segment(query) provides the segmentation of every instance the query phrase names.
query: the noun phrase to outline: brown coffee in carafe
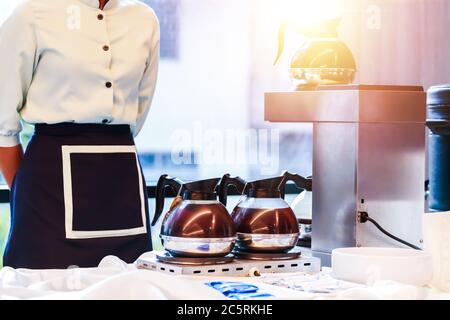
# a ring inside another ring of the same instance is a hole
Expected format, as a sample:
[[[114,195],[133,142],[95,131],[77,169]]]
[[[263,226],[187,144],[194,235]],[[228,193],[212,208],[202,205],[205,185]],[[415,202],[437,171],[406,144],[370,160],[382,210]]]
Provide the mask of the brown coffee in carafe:
[[[243,233],[266,234],[283,234],[298,233],[299,231],[297,220],[293,214],[292,209],[288,207],[286,208],[276,208],[272,209],[268,208],[246,208],[236,207],[232,213],[232,217],[238,227],[237,232]]]
[[[296,216],[291,208],[283,198],[286,182],[290,180],[294,181],[299,188],[311,190],[311,180],[302,177],[298,175],[285,172],[282,176],[273,178],[247,182],[238,177],[232,178],[228,174],[223,177],[219,186],[219,198],[222,203],[226,204],[226,198],[228,187],[233,186],[246,197],[239,202],[232,212],[232,217],[236,226],[237,234],[237,246],[240,251],[276,253],[286,252],[294,248],[297,243],[299,236],[299,228]]]
[[[222,218],[218,219],[217,215],[222,216],[223,206],[220,202],[214,203],[191,203],[187,202],[182,204],[176,209],[177,214],[171,214],[167,215],[164,221],[164,232],[173,236],[185,238],[222,238],[233,237],[233,229],[230,225],[231,220]],[[185,223],[180,223],[182,221]]]

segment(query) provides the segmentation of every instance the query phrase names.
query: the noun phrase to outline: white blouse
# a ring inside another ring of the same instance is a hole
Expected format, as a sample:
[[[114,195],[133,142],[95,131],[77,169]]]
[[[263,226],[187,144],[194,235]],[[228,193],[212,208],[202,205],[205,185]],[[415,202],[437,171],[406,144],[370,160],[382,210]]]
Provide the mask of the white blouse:
[[[51,124],[64,122],[87,123],[129,124],[136,136],[142,127],[149,110],[155,89],[158,70],[160,34],[158,19],[151,8],[137,0],[109,0],[103,11],[99,9],[99,0],[23,0],[0,28],[0,147],[11,147],[20,143],[19,136],[21,129],[20,118],[29,123],[44,123]]]

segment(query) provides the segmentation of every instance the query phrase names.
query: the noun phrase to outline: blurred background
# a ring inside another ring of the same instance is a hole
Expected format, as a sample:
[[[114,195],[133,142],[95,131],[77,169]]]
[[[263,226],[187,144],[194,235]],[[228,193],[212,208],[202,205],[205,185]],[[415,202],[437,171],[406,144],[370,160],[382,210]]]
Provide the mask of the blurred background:
[[[306,21],[341,16],[339,36],[353,51],[358,67],[355,83],[382,84],[423,85],[425,89],[431,85],[450,81],[450,42],[447,34],[450,29],[450,0],[143,0],[156,11],[161,23],[161,60],[158,84],[152,108],[145,126],[136,140],[147,181],[151,185],[163,172],[187,180],[219,176],[226,172],[248,178],[257,178],[263,175],[272,175],[286,168],[306,176],[311,174],[312,138],[312,126],[305,124],[272,124],[265,122],[263,113],[264,91],[291,90],[288,73],[289,61],[302,38],[293,33],[287,33],[285,53],[278,64],[274,66],[278,43],[278,27],[283,19]],[[0,206],[0,248],[9,229],[9,205],[3,202]],[[224,146],[232,140],[246,139],[254,134],[265,146],[250,143],[243,149]],[[275,162],[271,170],[261,171],[264,159],[253,157],[261,154],[261,149],[267,148],[268,141],[270,160]],[[0,23],[16,4],[16,0],[0,0]],[[230,161],[198,161],[204,152],[226,155]],[[178,163],[173,159],[174,145],[180,146],[185,157],[192,159],[191,163]],[[23,141],[25,146],[32,132],[32,126],[25,126]],[[230,133],[239,133],[229,138],[222,138]],[[270,139],[263,139],[266,134]]]

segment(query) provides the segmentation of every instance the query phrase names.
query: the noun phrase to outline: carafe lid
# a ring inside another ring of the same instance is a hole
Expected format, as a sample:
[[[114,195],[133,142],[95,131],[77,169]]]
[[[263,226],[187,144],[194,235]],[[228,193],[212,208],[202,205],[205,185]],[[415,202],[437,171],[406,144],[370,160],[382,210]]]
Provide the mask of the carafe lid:
[[[228,190],[230,186],[234,186],[239,193],[252,198],[280,198],[284,199],[285,193],[285,186],[287,181],[293,181],[297,187],[308,191],[312,191],[312,178],[305,178],[297,174],[284,171],[281,176],[248,182],[239,177],[231,177],[230,174],[225,174],[222,178],[218,190],[220,202],[224,205],[226,205],[227,201]]]
[[[283,182],[284,176],[269,178],[265,179],[248,182],[246,186],[244,191],[249,197],[262,198],[280,198],[281,196],[280,190],[280,186]]]
[[[196,181],[183,184],[180,191],[179,195],[182,196],[183,200],[216,200],[217,196],[216,189],[219,183],[220,177],[211,179]]]

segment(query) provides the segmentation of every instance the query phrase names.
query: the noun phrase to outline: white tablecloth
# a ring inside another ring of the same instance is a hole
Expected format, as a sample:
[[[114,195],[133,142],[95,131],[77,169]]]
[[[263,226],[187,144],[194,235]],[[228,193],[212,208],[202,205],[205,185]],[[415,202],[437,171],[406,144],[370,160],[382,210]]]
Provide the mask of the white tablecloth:
[[[174,276],[147,270],[139,270],[133,265],[127,264],[116,257],[110,256],[104,259],[97,268],[85,268],[61,270],[37,270],[4,268],[0,270],[0,299],[188,299],[227,299],[221,293],[204,284],[211,281],[237,281],[257,285],[261,291],[272,295],[274,299],[450,299],[450,293],[441,293],[425,287],[415,287],[387,281],[380,281],[369,287],[356,285],[340,282],[332,278],[329,269],[325,269],[319,274],[312,275],[300,274],[265,274],[261,277],[215,277]],[[323,289],[332,288],[331,292]]]

